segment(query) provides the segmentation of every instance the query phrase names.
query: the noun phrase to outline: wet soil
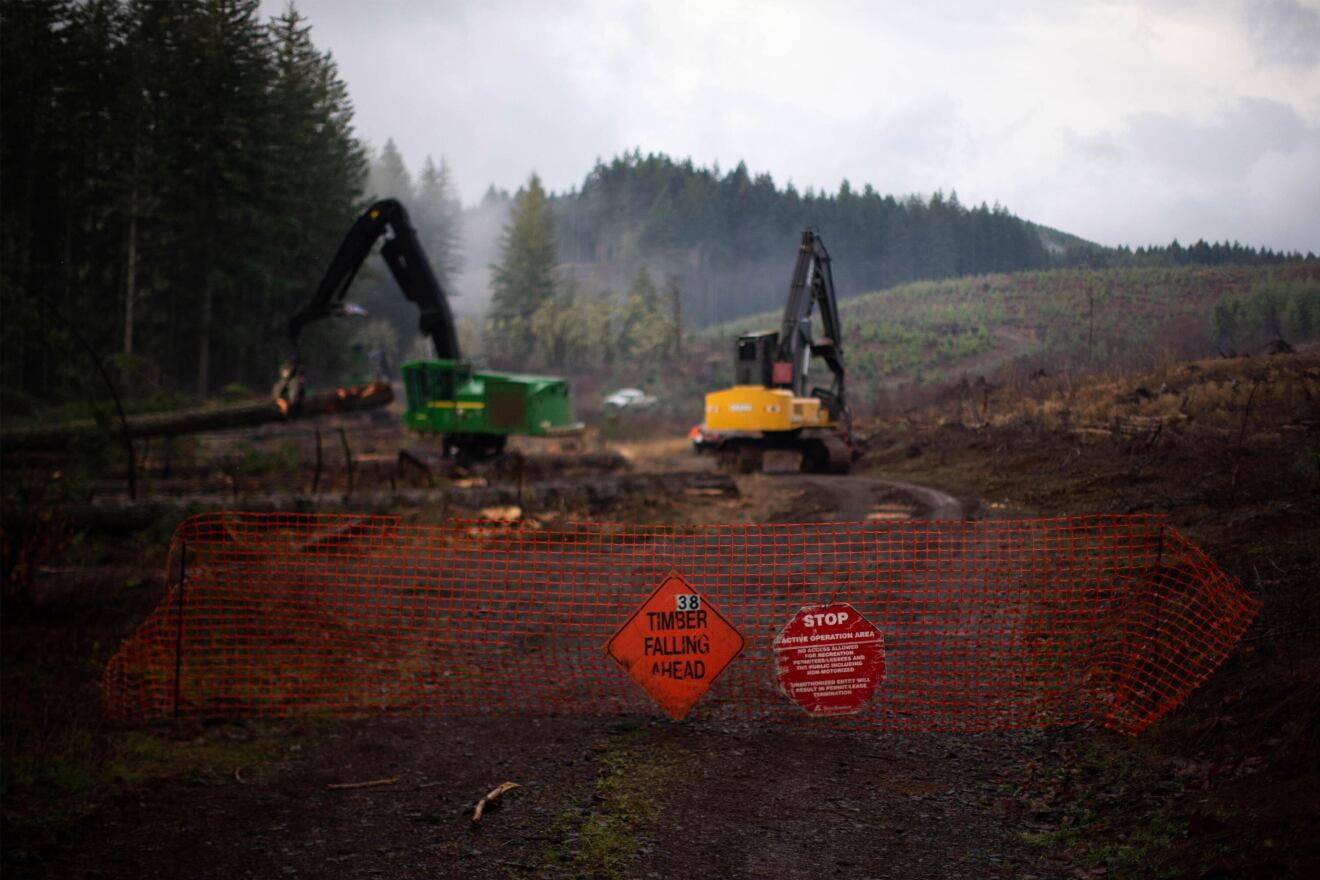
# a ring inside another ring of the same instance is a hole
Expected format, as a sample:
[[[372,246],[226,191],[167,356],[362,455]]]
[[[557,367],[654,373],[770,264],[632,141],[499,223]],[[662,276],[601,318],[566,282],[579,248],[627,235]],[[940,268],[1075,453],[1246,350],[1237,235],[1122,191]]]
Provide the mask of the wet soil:
[[[297,756],[203,788],[167,786],[105,812],[47,867],[50,876],[230,878],[295,876],[378,877],[722,877],[807,878],[821,875],[910,878],[1021,876],[1035,857],[1016,832],[1022,827],[1012,800],[1003,796],[997,769],[1032,751],[1034,736],[858,736],[764,727],[684,725],[652,719],[506,718],[435,721],[368,721],[297,726]],[[487,790],[504,781],[520,783],[476,823],[472,806]],[[392,784],[359,789],[330,789],[330,785],[395,778]]]

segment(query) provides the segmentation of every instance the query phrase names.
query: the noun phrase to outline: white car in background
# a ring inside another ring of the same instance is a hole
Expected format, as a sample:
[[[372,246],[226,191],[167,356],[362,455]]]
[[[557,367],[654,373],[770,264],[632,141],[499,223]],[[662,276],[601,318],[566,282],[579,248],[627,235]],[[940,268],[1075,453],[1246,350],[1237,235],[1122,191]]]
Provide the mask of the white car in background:
[[[655,397],[644,393],[641,389],[633,388],[624,388],[614,392],[604,398],[603,405],[606,409],[622,410],[627,409],[644,409],[654,406],[659,400]]]

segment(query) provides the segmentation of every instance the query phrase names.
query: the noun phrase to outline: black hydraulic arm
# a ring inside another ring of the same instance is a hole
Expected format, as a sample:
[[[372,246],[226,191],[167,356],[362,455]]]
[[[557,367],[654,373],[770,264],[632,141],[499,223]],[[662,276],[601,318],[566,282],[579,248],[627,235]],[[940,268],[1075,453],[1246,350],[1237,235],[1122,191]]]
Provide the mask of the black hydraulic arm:
[[[792,391],[797,396],[807,395],[807,364],[813,354],[825,360],[834,377],[831,393],[842,405],[844,401],[844,374],[841,329],[829,255],[821,239],[814,230],[808,229],[803,232],[796,263],[794,268],[779,338],[778,361],[792,363]],[[811,317],[814,306],[819,306],[825,336],[820,341],[813,341],[811,334]]]
[[[299,335],[306,325],[338,313],[342,309],[348,288],[378,239],[388,231],[392,234],[382,245],[381,254],[405,297],[417,304],[420,310],[419,328],[433,340],[437,358],[460,360],[460,352],[452,314],[446,296],[423,251],[407,212],[398,200],[384,199],[374,203],[356,220],[338,249],[309,304],[288,320],[288,334],[296,352]]]

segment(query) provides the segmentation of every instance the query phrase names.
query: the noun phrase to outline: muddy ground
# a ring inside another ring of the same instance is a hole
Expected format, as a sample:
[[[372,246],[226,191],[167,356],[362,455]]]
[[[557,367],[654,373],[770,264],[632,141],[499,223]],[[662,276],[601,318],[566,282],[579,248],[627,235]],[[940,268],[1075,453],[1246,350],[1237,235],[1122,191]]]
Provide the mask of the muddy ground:
[[[56,856],[51,873],[63,876],[155,877],[392,876],[491,877],[815,877],[822,871],[850,877],[1024,876],[1039,871],[1039,858],[1020,833],[1037,828],[1002,792],[998,767],[1019,763],[1038,746],[1039,736],[949,737],[832,736],[762,727],[722,727],[633,719],[540,718],[524,719],[332,723],[286,729],[301,747],[283,759],[201,787],[169,786],[107,812],[84,828],[85,838]],[[504,780],[521,784],[476,824],[471,819],[474,802]],[[330,790],[331,784],[397,778],[396,784],[357,790]]]
[[[1314,597],[1320,469],[1305,395],[1271,403],[1264,382],[1312,382],[1303,375],[1262,379],[1240,364],[1232,377],[1242,388],[1222,432],[1188,432],[1182,421],[1151,438],[1122,428],[1096,444],[1076,424],[1083,403],[1074,390],[1072,423],[1061,426],[1019,400],[1019,417],[972,425],[932,408],[872,426],[872,450],[854,478],[802,477],[786,461],[770,462],[771,473],[737,477],[738,495],[685,490],[656,499],[621,498],[588,510],[542,510],[537,516],[643,522],[740,522],[1136,511],[1164,512],[1268,603],[1260,623],[1226,666],[1184,706],[1139,739],[1088,728],[963,736],[831,733],[771,724],[672,723],[652,716],[252,722],[117,729],[105,726],[97,710],[99,670],[111,651],[164,593],[159,567],[170,524],[106,540],[52,520],[8,541],[22,544],[23,567],[10,567],[3,623],[4,874],[25,877],[673,877],[1266,877],[1311,876],[1320,862],[1316,786],[1317,707]],[[620,444],[637,471],[712,468],[675,443]],[[520,784],[474,824],[471,810],[481,795],[506,780]]]

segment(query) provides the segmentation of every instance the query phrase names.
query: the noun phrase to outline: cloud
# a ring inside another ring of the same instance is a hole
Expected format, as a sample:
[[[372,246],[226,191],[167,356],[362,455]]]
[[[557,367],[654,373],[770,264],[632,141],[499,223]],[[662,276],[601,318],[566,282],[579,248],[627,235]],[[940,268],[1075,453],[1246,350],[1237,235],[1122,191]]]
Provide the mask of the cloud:
[[[1304,6],[1296,0],[1254,0],[1246,5],[1243,11],[1244,20],[1258,61],[1263,64],[1306,69],[1320,65],[1320,11]]]
[[[355,102],[358,132],[377,146],[392,135],[414,173],[428,154],[448,157],[466,203],[475,202],[489,183],[515,190],[533,169],[553,191],[579,186],[595,162],[637,148],[729,169],[742,159],[753,173],[770,172],[777,183],[834,191],[843,179],[894,195],[956,190],[964,203],[999,202],[1022,216],[1110,244],[1218,237],[1278,247],[1318,247],[1320,219],[1310,217],[1296,194],[1315,192],[1314,157],[1320,123],[1319,37],[1315,1],[1111,0],[1062,4],[1048,0],[934,0],[926,5],[821,1],[808,17],[789,0],[708,3],[701,0],[567,0],[549,5],[535,0],[424,2],[420,0],[300,0],[318,45],[332,49]],[[287,0],[262,0],[264,11],[278,12]]]
[[[1280,242],[1291,249],[1320,253],[1320,223],[1317,219],[1317,207],[1320,203],[1320,153],[1320,143],[1314,138],[1299,149],[1288,153],[1273,153],[1263,156],[1252,168],[1245,181],[1246,191],[1247,221],[1262,241]]]
[[[1113,163],[1123,159],[1128,155],[1128,151],[1114,134],[1109,132],[1087,135],[1079,135],[1070,131],[1065,133],[1064,139],[1071,147],[1086,157],[1101,162]]]
[[[1125,139],[1137,158],[1174,174],[1201,181],[1230,181],[1242,179],[1256,161],[1270,152],[1292,153],[1317,134],[1293,108],[1273,100],[1258,98],[1242,98],[1223,108],[1216,119],[1203,122],[1170,113],[1143,113],[1129,119]]]
[[[1077,206],[1061,224],[1072,232],[1092,228],[1103,243],[1166,243],[1175,237],[1184,242],[1198,239],[1227,240],[1301,251],[1320,249],[1320,216],[1313,206],[1320,202],[1320,126],[1311,125],[1291,107],[1265,98],[1242,98],[1225,103],[1209,120],[1173,113],[1135,113],[1113,130],[1087,136],[1068,135],[1064,140],[1074,151],[1074,161],[1061,163],[1074,173],[1055,180],[1062,192],[1071,192]],[[1083,212],[1094,211],[1098,216],[1088,220]]]

